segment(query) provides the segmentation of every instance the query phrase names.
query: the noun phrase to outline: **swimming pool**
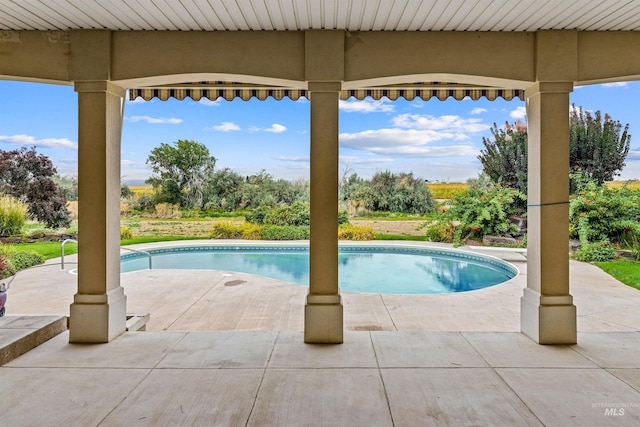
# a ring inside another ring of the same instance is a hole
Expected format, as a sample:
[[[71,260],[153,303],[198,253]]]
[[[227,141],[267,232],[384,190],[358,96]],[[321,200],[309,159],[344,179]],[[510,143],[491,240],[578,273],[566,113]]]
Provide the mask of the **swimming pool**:
[[[502,283],[516,276],[518,272],[516,267],[497,258],[462,251],[428,247],[394,246],[345,246],[339,248],[339,284],[341,291],[350,292],[395,294],[433,294],[470,291]],[[217,270],[249,273],[306,286],[309,282],[309,246],[254,246],[200,245],[196,246],[164,247],[146,250],[153,255],[153,269],[194,269]],[[148,269],[148,259],[143,253],[121,255],[123,273]]]

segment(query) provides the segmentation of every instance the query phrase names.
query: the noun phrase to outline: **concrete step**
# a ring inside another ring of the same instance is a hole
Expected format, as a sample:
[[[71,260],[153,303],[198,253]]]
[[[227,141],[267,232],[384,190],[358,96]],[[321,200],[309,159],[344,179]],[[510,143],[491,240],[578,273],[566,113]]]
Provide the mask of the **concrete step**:
[[[8,315],[0,318],[0,366],[5,364],[11,361],[57,335],[67,330],[67,317],[56,315],[46,316]]]

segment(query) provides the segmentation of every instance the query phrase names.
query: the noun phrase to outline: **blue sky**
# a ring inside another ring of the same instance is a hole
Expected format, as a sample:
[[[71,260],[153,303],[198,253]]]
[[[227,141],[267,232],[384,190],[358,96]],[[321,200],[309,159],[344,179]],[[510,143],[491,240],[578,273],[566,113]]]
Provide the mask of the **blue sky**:
[[[140,183],[151,174],[145,162],[151,150],[162,142],[171,143],[180,139],[190,139],[205,144],[217,159],[217,168],[229,167],[244,176],[265,169],[275,177],[291,180],[309,178],[309,101],[261,101],[160,101],[156,99],[150,102],[126,102],[122,142],[122,178],[126,183]],[[495,122],[501,125],[506,121],[525,120],[524,102],[519,100],[439,101],[374,101],[348,101],[340,103],[340,148],[341,172],[347,169],[365,177],[373,175],[376,171],[413,172],[417,176],[433,181],[463,181],[476,176],[482,171],[477,156],[482,146],[482,138],[491,136],[490,127]],[[77,170],[77,96],[72,87],[0,80],[0,150],[37,146],[37,151],[50,157],[62,175],[75,175]],[[627,165],[618,179],[640,179],[640,82],[577,87],[571,95],[571,102],[588,110],[600,110],[625,124],[629,123],[633,137]]]

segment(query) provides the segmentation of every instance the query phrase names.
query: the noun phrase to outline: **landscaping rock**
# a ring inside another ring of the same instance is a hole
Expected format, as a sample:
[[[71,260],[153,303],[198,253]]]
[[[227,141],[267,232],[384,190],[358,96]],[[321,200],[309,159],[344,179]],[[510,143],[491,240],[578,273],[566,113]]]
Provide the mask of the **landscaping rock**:
[[[501,236],[491,236],[485,235],[483,238],[483,244],[486,246],[516,246],[517,242],[515,238],[511,237]]]
[[[633,251],[627,250],[617,250],[616,253],[619,257],[631,260],[636,260],[636,258],[632,252]]]

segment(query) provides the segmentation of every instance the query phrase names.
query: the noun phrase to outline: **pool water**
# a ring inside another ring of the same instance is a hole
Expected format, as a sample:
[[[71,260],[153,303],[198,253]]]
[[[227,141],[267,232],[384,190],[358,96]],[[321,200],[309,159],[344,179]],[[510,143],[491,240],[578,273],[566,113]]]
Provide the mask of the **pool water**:
[[[395,294],[433,294],[472,291],[504,282],[518,275],[518,270],[510,264],[496,258],[460,251],[420,247],[385,247],[359,246],[355,247],[341,247],[339,253],[339,286],[342,291],[351,292]],[[309,256],[308,247],[259,247],[195,246],[193,247],[165,248],[148,250],[152,255],[154,269],[194,269],[217,270],[248,273],[306,286],[309,284]],[[137,253],[122,256],[122,272],[148,269],[148,258]]]

